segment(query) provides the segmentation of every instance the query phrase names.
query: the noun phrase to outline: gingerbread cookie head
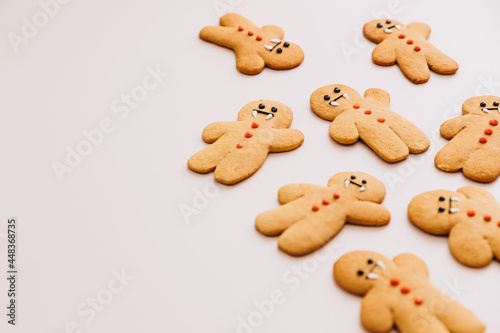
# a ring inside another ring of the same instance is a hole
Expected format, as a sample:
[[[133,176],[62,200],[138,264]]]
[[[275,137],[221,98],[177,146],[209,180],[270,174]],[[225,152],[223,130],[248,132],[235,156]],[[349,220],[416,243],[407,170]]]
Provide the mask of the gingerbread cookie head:
[[[324,119],[329,120],[333,120],[343,112],[349,109],[352,109],[353,105],[360,101],[362,98],[355,90],[347,86],[339,84],[333,84],[324,86],[314,91],[310,98],[311,107],[314,112]]]
[[[343,256],[335,263],[333,273],[336,281],[342,288],[354,294],[363,295],[367,293],[385,273],[386,268],[392,265],[392,261],[386,257],[374,252],[364,251],[354,251]]]
[[[424,229],[435,234],[446,234],[450,232],[451,227],[457,223],[467,211],[460,206],[465,198],[463,194],[457,192],[444,190],[437,190],[423,193],[413,198],[408,207],[408,213],[410,220]]]
[[[283,129],[287,128],[291,125],[293,118],[293,113],[289,107],[279,102],[268,100],[256,100],[245,105],[238,113],[238,121],[258,121],[267,124],[271,127],[277,129]]]
[[[392,34],[397,33],[402,29],[404,29],[407,27],[399,21],[391,19],[376,19],[369,22],[364,25],[363,32],[366,37],[373,42],[377,43],[381,42]]]
[[[495,96],[491,95],[486,95],[480,96],[470,98],[465,101],[462,106],[462,111],[464,115],[469,114],[477,114],[481,115],[493,113],[498,113],[500,104],[500,97]]]
[[[283,41],[279,39],[274,38],[269,40],[269,43],[263,43],[263,47],[259,49],[258,53],[262,58],[267,66],[274,69],[291,68],[299,66],[302,62],[304,58],[304,53],[300,47],[296,44],[291,43],[287,41]]]
[[[338,187],[342,188],[359,200],[368,201],[379,203],[383,201],[386,193],[385,187],[381,181],[370,175],[362,172],[342,172],[336,174],[329,179],[328,187]]]

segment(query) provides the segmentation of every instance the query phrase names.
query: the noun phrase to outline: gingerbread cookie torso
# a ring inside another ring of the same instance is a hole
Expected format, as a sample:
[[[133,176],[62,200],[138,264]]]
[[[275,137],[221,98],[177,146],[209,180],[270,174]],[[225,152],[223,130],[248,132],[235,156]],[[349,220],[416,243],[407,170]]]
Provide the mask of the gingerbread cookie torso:
[[[363,251],[355,251],[344,255],[335,263],[333,273],[335,281],[345,290],[358,295],[364,295],[361,307],[361,320],[363,327],[372,332],[389,332],[395,324],[401,333],[481,333],[485,332],[485,327],[473,313],[432,286],[429,280],[428,269],[422,260],[411,254],[402,254],[397,256],[392,260],[375,252]]]
[[[373,42],[378,44],[372,53],[372,59],[374,63],[384,66],[389,66],[397,63],[405,76],[412,82],[417,84],[427,82],[430,76],[430,72],[429,68],[440,74],[453,74],[458,70],[459,66],[454,60],[447,56],[427,41],[430,33],[430,27],[423,23],[411,23],[407,26],[396,20],[382,19],[376,19],[365,24],[363,31],[366,38]]]
[[[266,235],[272,236],[281,234],[278,240],[278,246],[283,251],[296,256],[303,255],[313,251],[323,245],[330,239],[339,232],[346,222],[358,225],[377,226],[386,225],[390,220],[390,212],[380,204],[385,196],[385,187],[379,180],[365,173],[359,172],[342,172],[331,177],[327,187],[308,184],[293,184],[282,187],[277,193],[282,206],[259,215],[256,219],[255,223],[257,230]]]
[[[324,119],[332,121],[329,130],[331,137],[338,142],[344,144],[354,144],[359,138],[363,141],[383,159],[388,162],[396,162],[407,158],[410,153],[420,153],[426,151],[430,145],[430,141],[420,129],[404,118],[389,109],[390,97],[384,90],[375,88],[366,90],[363,98],[353,89],[347,86],[338,84],[333,84],[319,88],[311,95],[310,102],[312,110],[318,115]]]
[[[301,48],[297,45],[283,40],[284,32],[282,28],[272,25],[268,25],[260,28],[247,19],[238,14],[230,13],[220,17],[220,27],[211,26],[203,28],[199,34],[202,39],[234,50],[236,55],[236,65],[239,71],[245,74],[259,74],[266,66],[273,69],[290,69],[299,66],[302,62],[304,58],[304,54]]]
[[[475,181],[482,182],[490,182],[495,180],[500,174],[500,136],[498,130],[500,118],[499,107],[500,97],[487,95],[469,98],[465,101],[462,107],[463,116],[455,117],[444,122],[440,128],[440,132],[443,137],[451,141],[444,146],[437,154],[435,158],[435,164],[439,169],[449,172],[455,172],[461,169],[465,176]]]
[[[408,207],[408,215],[411,221],[426,232],[437,235],[449,235],[449,241],[451,252],[462,264],[473,267],[481,267],[490,263],[494,257],[500,258],[500,205],[492,194],[478,187],[469,186],[461,188],[456,191],[438,190],[423,193],[413,198]]]
[[[289,107],[281,103],[268,100],[259,100],[248,103],[238,112],[238,122],[218,122],[210,124],[203,130],[202,137],[204,141],[211,144],[191,157],[188,162],[188,166],[191,170],[201,173],[207,173],[215,169],[214,175],[215,179],[224,184],[233,184],[249,177],[257,171],[264,162],[269,152],[281,152],[293,150],[301,145],[304,139],[303,133],[295,129],[289,129],[293,118],[293,113]]]

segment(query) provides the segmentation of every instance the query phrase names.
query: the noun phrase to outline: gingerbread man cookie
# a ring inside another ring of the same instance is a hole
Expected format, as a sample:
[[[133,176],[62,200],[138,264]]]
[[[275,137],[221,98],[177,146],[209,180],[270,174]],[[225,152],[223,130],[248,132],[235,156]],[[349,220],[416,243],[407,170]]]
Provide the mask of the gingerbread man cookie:
[[[485,331],[485,327],[473,313],[438,290],[430,283],[426,264],[413,254],[400,254],[392,260],[375,252],[363,251],[355,251],[342,256],[334,265],[333,274],[336,281],[343,289],[358,295],[364,295],[361,307],[361,322],[364,328],[372,332],[389,332],[395,324],[401,333],[481,333]]]
[[[312,110],[321,117],[332,122],[329,128],[330,136],[338,142],[344,144],[353,144],[360,138],[383,159],[388,162],[396,162],[407,158],[410,153],[421,153],[428,149],[430,142],[426,135],[418,128],[407,120],[389,109],[390,95],[384,90],[375,88],[366,90],[363,98],[353,89],[344,85],[334,84],[319,88],[311,95],[310,102]]]
[[[440,128],[440,132],[443,137],[451,141],[444,146],[437,154],[435,158],[435,164],[439,169],[449,172],[455,172],[461,169],[464,175],[473,180],[480,182],[490,182],[496,179],[500,174],[500,136],[497,127],[500,119],[499,108],[500,97],[488,95],[469,98],[464,103],[462,107],[463,116],[455,117],[444,122]]]
[[[278,240],[278,246],[283,251],[296,256],[303,255],[313,251],[323,245],[340,231],[346,222],[357,225],[374,226],[386,225],[390,220],[390,212],[380,205],[385,196],[385,187],[379,180],[365,173],[359,172],[340,172],[331,177],[327,187],[308,184],[293,184],[282,187],[278,192],[279,201],[284,205],[280,207],[260,214],[256,219],[256,228],[265,235],[272,236],[281,234]]]
[[[490,263],[494,257],[500,259],[500,205],[492,194],[478,187],[468,186],[459,189],[455,192],[444,190],[436,190],[423,193],[413,198],[408,207],[408,215],[411,221],[426,232],[437,235],[449,235],[449,241],[451,252],[462,264],[473,267],[481,267]]]
[[[427,82],[430,76],[430,72],[429,68],[440,74],[453,74],[458,70],[459,66],[454,60],[447,56],[427,41],[431,30],[429,26],[424,23],[415,22],[411,23],[407,26],[398,21],[390,19],[377,19],[365,24],[363,31],[366,38],[373,42],[378,44],[372,53],[372,59],[375,64],[385,66],[389,66],[397,63],[405,76],[413,83],[423,83]]]
[[[264,162],[269,152],[281,152],[293,150],[303,143],[304,137],[302,133],[295,129],[288,129],[292,122],[293,114],[289,107],[281,103],[268,100],[261,100],[248,103],[238,112],[238,122],[218,122],[210,124],[203,130],[202,137],[204,141],[211,144],[191,157],[188,162],[188,167],[194,171],[201,173],[207,173],[215,169],[214,175],[215,179],[224,184],[234,184],[249,177],[257,171]]]
[[[247,19],[238,14],[230,13],[220,17],[220,26],[212,26],[203,28],[200,32],[200,38],[205,40],[234,50],[236,54],[236,65],[239,71],[245,74],[259,74],[266,66],[273,69],[290,69],[299,66],[302,62],[304,58],[304,54],[301,48],[297,45],[283,40],[284,32],[282,28],[272,25],[268,25],[260,28]]]

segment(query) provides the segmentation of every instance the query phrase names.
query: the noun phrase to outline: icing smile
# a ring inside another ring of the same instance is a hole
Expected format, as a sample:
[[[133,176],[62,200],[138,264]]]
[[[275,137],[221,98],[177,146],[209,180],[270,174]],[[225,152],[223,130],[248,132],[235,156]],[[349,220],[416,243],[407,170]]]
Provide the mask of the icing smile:
[[[481,111],[482,111],[489,114],[491,110],[496,110],[497,112],[499,108],[497,107],[493,107],[495,108],[482,108]]]
[[[272,39],[269,41],[276,44],[273,46],[268,45],[264,44],[264,47],[271,52],[277,47],[279,48],[277,48],[276,52],[278,53],[282,53],[282,51],[283,51],[281,47],[278,47],[283,42],[279,39]],[[290,46],[291,45],[287,42],[284,42],[282,46],[286,48]]]
[[[384,29],[384,32],[386,33],[390,33],[394,30],[392,29],[395,28],[399,30],[401,30],[401,29],[400,25],[396,24],[396,25],[391,26]]]
[[[258,113],[265,114],[267,115],[266,120],[270,119],[275,116],[274,115],[274,114],[269,112],[253,109],[252,114],[255,117],[253,118],[257,118],[257,115]]]
[[[380,261],[376,261],[370,270],[366,275],[365,279],[371,279],[375,280],[379,278],[379,275],[373,272],[376,267],[380,267],[383,270],[385,270],[385,265],[382,261],[378,260]]]
[[[452,214],[460,211],[460,209],[455,207],[452,207],[452,202],[461,202],[461,200],[459,198],[452,196],[448,199],[448,214]],[[445,207],[441,206],[438,208],[438,212],[442,213],[443,212],[446,210]],[[439,196],[439,201],[445,201],[445,199],[442,195],[440,198]]]
[[[349,96],[345,93],[341,95],[336,98],[329,103],[330,105],[335,106],[339,106],[340,104],[336,102],[336,101],[342,97],[347,98],[345,99],[349,100]]]
[[[361,185],[349,179],[345,179],[345,187],[347,188],[349,184],[352,184],[359,187],[359,191],[361,192],[366,190],[366,186],[365,185]],[[365,182],[367,181],[362,181]]]

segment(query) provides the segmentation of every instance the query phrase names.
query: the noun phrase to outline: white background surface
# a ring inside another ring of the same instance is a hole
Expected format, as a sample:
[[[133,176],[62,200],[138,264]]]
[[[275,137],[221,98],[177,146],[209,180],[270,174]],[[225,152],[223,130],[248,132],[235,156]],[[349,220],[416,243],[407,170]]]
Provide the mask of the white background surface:
[[[19,221],[19,290],[18,327],[8,326],[2,310],[0,331],[62,333],[68,323],[75,322],[81,332],[236,332],[237,320],[257,311],[253,302],[267,299],[274,289],[282,290],[286,299],[254,332],[364,332],[358,320],[361,298],[348,294],[335,285],[331,275],[334,260],[351,250],[374,250],[391,257],[408,251],[419,256],[428,264],[433,284],[443,290],[456,279],[465,288],[455,297],[488,325],[488,332],[499,332],[498,308],[500,265],[497,260],[483,270],[463,267],[450,255],[447,238],[425,234],[410,223],[405,210],[412,197],[424,191],[478,185],[459,174],[447,174],[433,167],[434,154],[447,142],[434,134],[445,119],[459,115],[463,100],[477,94],[500,94],[498,1],[392,1],[332,1],[301,2],[233,0],[231,7],[260,26],[273,23],[285,29],[285,39],[300,44],[306,55],[302,66],[286,71],[265,70],[255,77],[238,73],[233,52],[198,39],[202,26],[219,24],[213,1],[108,0],[75,0],[62,6],[56,16],[16,53],[5,36],[0,43],[0,156],[0,232],[5,233],[6,219],[15,215]],[[311,255],[296,259],[277,250],[277,239],[261,236],[254,228],[254,219],[260,212],[278,207],[277,191],[282,185],[301,182],[325,185],[331,174],[352,170],[365,171],[383,180],[388,189],[384,204],[392,213],[392,222],[385,228],[347,226],[328,244],[335,251],[319,262]],[[202,128],[212,122],[236,120],[237,111],[249,101],[261,98],[278,100],[290,106],[295,116],[292,126],[305,133],[305,143],[296,151],[270,155],[256,175],[234,186],[216,185],[212,174],[200,175],[187,169],[187,158],[207,145],[201,139]],[[361,142],[351,146],[338,145],[328,135],[328,123],[309,110],[309,95],[318,87],[332,83],[345,83],[362,93],[369,87],[383,88],[391,94],[392,109],[416,124],[433,139],[430,151],[395,164],[387,164]],[[370,54],[375,45],[360,36],[362,26],[379,12],[393,8],[392,16],[406,23],[422,20],[433,28],[429,41],[459,62],[461,68],[455,76],[433,74],[427,84],[415,85],[406,80],[397,66],[386,68],[373,65]],[[104,117],[112,120],[116,128],[60,183],[51,168],[54,161],[64,162],[67,145],[74,148],[84,137],[81,132],[95,128]],[[111,102],[142,82],[147,67],[158,66],[170,75],[124,120],[110,110]],[[23,19],[41,10],[37,0],[3,0],[0,12],[0,35],[20,33]],[[115,270],[123,269],[135,278],[93,318],[76,314],[76,309],[90,297],[103,296]],[[178,211],[182,204],[192,206],[196,190],[215,184],[219,194],[187,222]],[[296,287],[285,278],[293,266],[314,268]],[[1,239],[0,270],[6,271],[5,238]],[[347,59],[340,49],[348,43],[359,51]],[[0,304],[6,304],[6,281],[0,278]],[[498,181],[480,186],[500,196]],[[399,177],[391,189],[390,178]]]

